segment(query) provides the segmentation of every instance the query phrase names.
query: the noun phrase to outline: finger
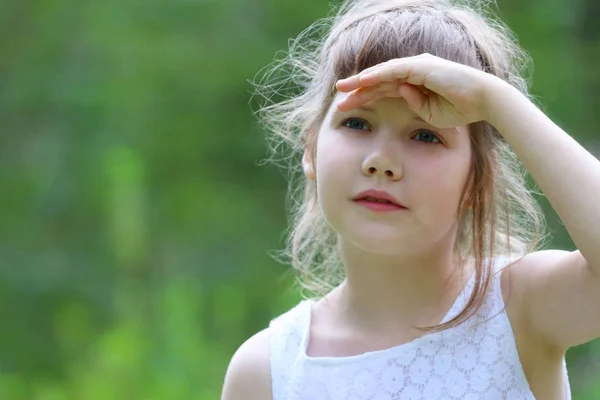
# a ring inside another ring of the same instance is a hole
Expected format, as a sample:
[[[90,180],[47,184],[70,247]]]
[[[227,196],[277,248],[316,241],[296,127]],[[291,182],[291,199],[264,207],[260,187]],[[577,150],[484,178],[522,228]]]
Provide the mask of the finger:
[[[383,84],[371,87],[362,87],[352,92],[341,101],[339,102],[337,106],[340,111],[347,111],[361,106],[367,103],[386,97],[401,97],[401,95],[398,91],[398,86],[396,82],[392,83]]]
[[[337,108],[341,111],[348,111],[358,107],[370,101],[374,100],[377,96],[377,89],[379,88],[373,87],[368,88],[360,87],[346,96],[343,100],[338,103]]]
[[[340,80],[336,82],[336,87],[338,91],[343,92],[350,92],[359,88],[363,86],[372,86],[380,82],[380,80],[375,79],[370,82],[365,81],[363,77],[376,73],[377,69],[374,67],[372,68],[366,69],[360,73],[344,79]]]
[[[363,80],[363,77],[367,74],[373,73],[373,71],[369,73],[360,72],[362,73],[337,81],[336,84],[336,89],[341,92],[350,92],[355,90],[361,87],[368,86],[374,86],[381,81],[376,81],[370,82],[366,84]]]
[[[359,75],[355,75],[341,80],[336,81],[336,89],[341,92],[350,92],[357,89],[362,86],[360,85]]]
[[[424,111],[428,103],[428,96],[422,89],[409,84],[401,84],[398,88],[399,95],[404,98],[408,105],[409,109],[419,115]]]
[[[421,58],[412,57],[410,58],[398,59],[392,60],[379,66],[367,69],[356,75],[337,82],[336,86],[339,91],[345,92],[349,92],[363,86],[371,86],[376,85],[382,82],[388,82],[397,80],[415,85],[424,85],[428,71],[431,69],[432,60]]]
[[[425,86],[426,77],[431,68],[431,61],[420,59],[402,59],[388,65],[383,66],[376,70],[364,75],[359,78],[360,83],[365,86],[377,84],[381,82],[387,82],[397,80],[408,83],[412,85],[421,86]]]
[[[385,62],[377,64],[368,68],[367,68],[356,74],[346,78],[338,80],[336,83],[336,87],[339,91],[344,92],[349,92],[357,89],[362,86],[368,86],[361,83],[360,78],[365,75],[367,75],[377,70],[383,66],[399,60],[395,59],[392,59]]]

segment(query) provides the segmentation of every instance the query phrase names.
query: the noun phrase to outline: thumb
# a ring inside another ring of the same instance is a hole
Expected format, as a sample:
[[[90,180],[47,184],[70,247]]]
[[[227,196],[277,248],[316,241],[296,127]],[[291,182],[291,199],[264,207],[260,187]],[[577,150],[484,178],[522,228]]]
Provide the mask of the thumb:
[[[399,94],[404,98],[408,105],[409,109],[419,115],[420,115],[424,107],[427,102],[427,95],[420,90],[419,88],[415,86],[410,84],[403,83],[399,85],[398,90]]]

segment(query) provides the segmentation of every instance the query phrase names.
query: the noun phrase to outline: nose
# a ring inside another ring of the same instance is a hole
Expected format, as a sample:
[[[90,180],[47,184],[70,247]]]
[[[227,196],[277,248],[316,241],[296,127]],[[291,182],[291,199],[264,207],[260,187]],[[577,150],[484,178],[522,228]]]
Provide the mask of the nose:
[[[362,173],[366,176],[382,176],[394,181],[401,179],[403,174],[402,168],[400,164],[396,159],[389,156],[383,151],[378,150],[373,152],[368,156],[365,159],[362,165]]]

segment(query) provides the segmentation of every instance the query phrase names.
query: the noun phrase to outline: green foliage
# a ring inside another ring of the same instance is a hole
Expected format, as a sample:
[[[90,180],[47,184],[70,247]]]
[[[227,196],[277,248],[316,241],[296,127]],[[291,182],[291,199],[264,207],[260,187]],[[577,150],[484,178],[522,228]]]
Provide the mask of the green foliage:
[[[306,25],[327,13],[327,2],[146,0],[87,2],[7,0],[0,15],[0,70],[4,79],[0,95],[2,131],[0,135],[0,313],[4,325],[0,333],[0,400],[218,399],[226,366],[237,346],[300,298],[292,288],[288,268],[274,263],[267,251],[281,248],[281,233],[285,228],[284,199],[285,181],[277,169],[257,166],[266,155],[265,143],[251,113],[249,80]],[[553,117],[591,147],[599,116],[592,107],[600,92],[587,87],[595,76],[599,30],[587,3],[562,0],[523,2],[513,0],[500,4],[504,15],[538,63],[534,89]],[[594,342],[568,353],[576,399],[600,398],[600,386],[594,366],[600,358],[600,345]],[[572,245],[551,210],[547,208],[556,248]]]

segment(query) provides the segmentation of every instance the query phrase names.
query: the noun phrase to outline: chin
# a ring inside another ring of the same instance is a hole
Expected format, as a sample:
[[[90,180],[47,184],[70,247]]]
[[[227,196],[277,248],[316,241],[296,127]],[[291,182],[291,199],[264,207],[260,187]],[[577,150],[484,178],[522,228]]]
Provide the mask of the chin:
[[[412,252],[419,251],[419,248],[423,246],[423,241],[419,239],[422,235],[409,235],[398,232],[394,234],[381,230],[378,232],[373,232],[363,231],[359,234],[355,234],[346,236],[342,235],[343,240],[352,246],[369,253],[392,256]]]

